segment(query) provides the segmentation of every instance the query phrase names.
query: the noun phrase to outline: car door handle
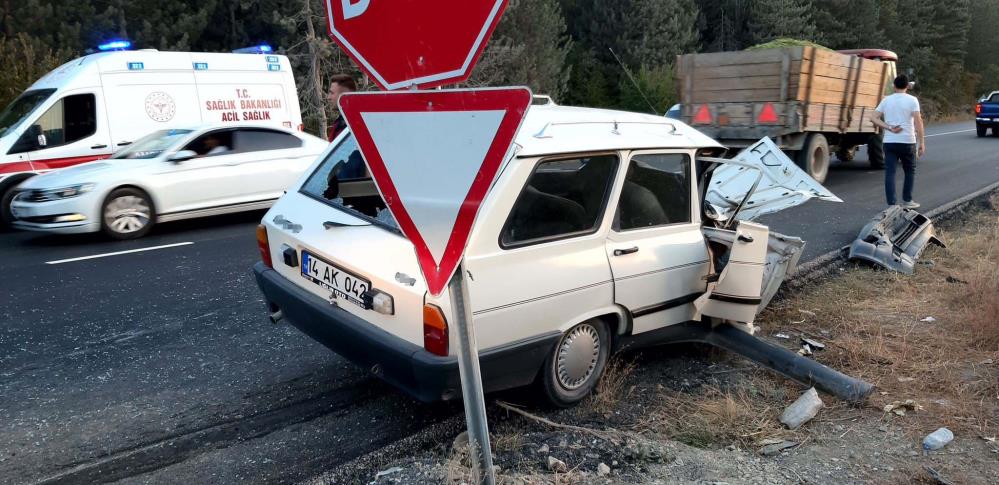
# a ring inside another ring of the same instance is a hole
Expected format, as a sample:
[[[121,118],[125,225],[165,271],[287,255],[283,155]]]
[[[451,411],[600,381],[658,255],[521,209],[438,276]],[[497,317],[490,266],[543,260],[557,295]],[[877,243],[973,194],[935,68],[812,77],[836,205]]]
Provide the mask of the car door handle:
[[[130,141],[123,141],[118,143],[117,142],[117,146],[126,146],[132,144],[132,142]]]
[[[105,144],[97,144],[99,145],[95,145],[91,146],[91,149],[102,149],[107,148],[107,145]]]
[[[741,233],[738,237],[738,241],[746,243],[750,243],[754,242],[754,238],[748,235],[742,234]]]
[[[614,256],[619,256],[631,254],[635,253],[639,251],[639,247],[630,247],[632,248],[620,249],[616,249],[612,252]]]

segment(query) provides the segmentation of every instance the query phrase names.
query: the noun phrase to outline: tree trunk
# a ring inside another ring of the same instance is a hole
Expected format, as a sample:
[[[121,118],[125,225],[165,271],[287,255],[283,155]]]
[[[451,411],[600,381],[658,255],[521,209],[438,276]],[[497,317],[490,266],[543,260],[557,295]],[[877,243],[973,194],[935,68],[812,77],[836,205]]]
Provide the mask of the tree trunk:
[[[311,96],[311,104],[314,106],[318,116],[320,136],[325,139],[328,135],[328,121],[325,106],[326,102],[325,97],[325,91],[322,80],[319,55],[316,48],[317,39],[313,21],[311,0],[303,0],[304,11],[307,33],[307,40],[309,60],[309,78],[311,82],[310,90]]]

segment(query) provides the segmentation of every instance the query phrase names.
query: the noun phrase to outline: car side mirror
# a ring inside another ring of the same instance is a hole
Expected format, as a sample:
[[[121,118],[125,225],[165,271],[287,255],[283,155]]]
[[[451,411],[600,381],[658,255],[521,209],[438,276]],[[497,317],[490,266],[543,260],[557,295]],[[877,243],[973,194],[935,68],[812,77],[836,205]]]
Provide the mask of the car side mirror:
[[[171,155],[167,160],[173,163],[180,163],[197,157],[197,153],[192,150],[181,150]]]

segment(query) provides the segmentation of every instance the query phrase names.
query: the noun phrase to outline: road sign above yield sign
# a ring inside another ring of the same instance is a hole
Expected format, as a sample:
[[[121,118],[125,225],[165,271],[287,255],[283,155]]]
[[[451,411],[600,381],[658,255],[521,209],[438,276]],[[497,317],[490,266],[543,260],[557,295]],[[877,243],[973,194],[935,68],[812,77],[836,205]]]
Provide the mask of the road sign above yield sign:
[[[531,92],[526,88],[499,88],[493,89],[344,94],[340,99],[340,110],[355,138],[379,191],[403,232],[414,245],[429,291],[434,295],[440,295],[460,262],[479,207],[509,150],[531,102]]]
[[[425,89],[464,81],[468,78],[507,5],[507,0],[325,0],[330,35],[383,90],[392,90],[416,87]]]

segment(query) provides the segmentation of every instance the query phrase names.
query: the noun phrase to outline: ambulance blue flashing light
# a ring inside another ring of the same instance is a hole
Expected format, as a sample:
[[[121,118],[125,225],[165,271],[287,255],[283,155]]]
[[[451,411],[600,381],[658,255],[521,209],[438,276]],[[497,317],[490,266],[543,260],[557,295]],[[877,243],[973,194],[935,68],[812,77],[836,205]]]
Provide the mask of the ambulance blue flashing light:
[[[98,51],[115,51],[128,50],[131,46],[131,42],[127,40],[113,40],[97,46]]]
[[[242,48],[233,50],[232,53],[255,54],[264,54],[273,52],[272,46],[265,44],[255,46]]]

